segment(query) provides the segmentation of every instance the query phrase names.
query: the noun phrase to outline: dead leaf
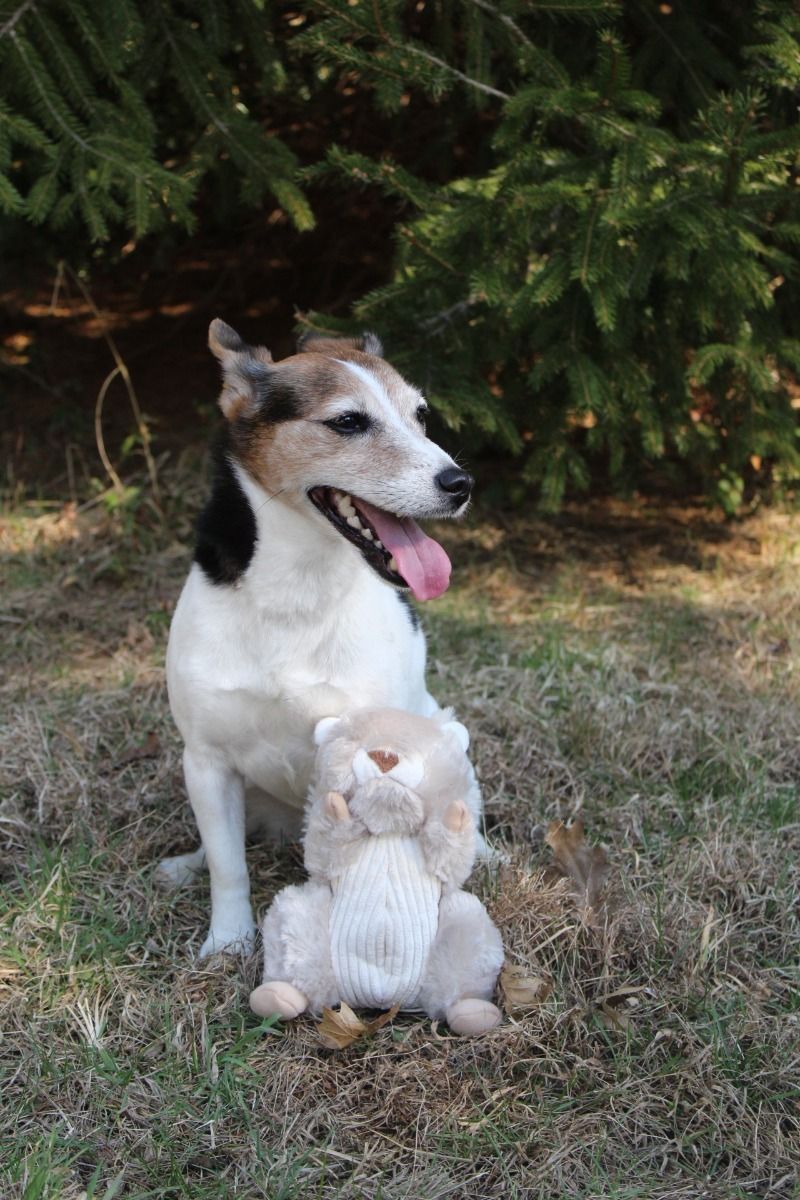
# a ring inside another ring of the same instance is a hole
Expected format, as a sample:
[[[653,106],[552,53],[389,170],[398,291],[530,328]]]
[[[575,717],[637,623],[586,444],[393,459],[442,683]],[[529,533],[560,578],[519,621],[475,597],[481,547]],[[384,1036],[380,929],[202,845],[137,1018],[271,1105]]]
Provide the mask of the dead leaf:
[[[651,996],[655,994],[652,988],[647,985],[640,985],[636,986],[625,986],[607,994],[598,1000],[598,1004],[618,1004],[624,1001],[635,1006],[639,1002],[634,998],[642,993],[646,993]]]
[[[574,884],[574,891],[589,925],[598,924],[597,914],[603,903],[603,892],[610,873],[610,868],[605,850],[600,846],[588,847],[584,841],[584,828],[582,819],[578,818],[568,827],[561,821],[551,822],[544,840],[552,848],[558,867]]]
[[[589,1009],[588,1013],[594,1013],[601,1025],[610,1030],[625,1031],[630,1027],[633,1012],[640,1004],[640,996],[643,992],[650,996],[654,995],[653,989],[647,985],[625,986],[608,993],[597,1000],[596,1005]]]
[[[5,978],[17,975],[22,973],[22,969],[17,965],[6,960],[2,960],[0,963],[0,978]]]
[[[524,968],[505,963],[499,977],[499,982],[504,1010],[509,1014],[531,1010],[543,1002],[552,992],[552,980],[546,976],[526,973]]]
[[[369,1022],[362,1021],[352,1009],[343,1000],[338,1011],[328,1008],[323,1008],[323,1015],[319,1027],[320,1039],[323,1045],[330,1049],[344,1049],[360,1038],[371,1036],[396,1016],[400,1009],[399,1003]]]
[[[607,1029],[622,1032],[627,1031],[630,1025],[630,1016],[625,1008],[617,1007],[607,1004],[601,1004],[596,1011],[596,1015],[600,1023]]]
[[[161,745],[157,734],[152,730],[147,736],[144,743],[130,749],[114,762],[114,768],[118,769],[133,762],[157,757],[161,751]]]

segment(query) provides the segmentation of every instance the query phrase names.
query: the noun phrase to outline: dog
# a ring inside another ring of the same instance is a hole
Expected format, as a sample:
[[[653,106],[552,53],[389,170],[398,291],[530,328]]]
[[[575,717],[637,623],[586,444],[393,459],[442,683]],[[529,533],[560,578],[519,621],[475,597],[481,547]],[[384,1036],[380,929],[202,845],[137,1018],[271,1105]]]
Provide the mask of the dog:
[[[232,328],[217,318],[210,326],[209,346],[223,368],[220,406],[226,422],[216,451],[212,492],[198,523],[195,558],[172,619],[167,655],[167,685],[172,713],[184,741],[183,774],[203,845],[196,851],[161,862],[158,876],[165,885],[181,885],[207,864],[210,874],[212,921],[199,955],[252,948],[254,928],[244,836],[259,826],[275,837],[299,837],[314,756],[313,730],[319,719],[362,707],[393,707],[428,716],[439,710],[425,683],[426,642],[407,592],[422,602],[440,595],[449,586],[450,564],[444,549],[420,530],[415,518],[460,517],[467,511],[474,480],[424,432],[427,405],[422,395],[385,361],[380,340],[371,332],[357,338],[305,337],[294,355],[275,363],[265,346],[248,346]]]

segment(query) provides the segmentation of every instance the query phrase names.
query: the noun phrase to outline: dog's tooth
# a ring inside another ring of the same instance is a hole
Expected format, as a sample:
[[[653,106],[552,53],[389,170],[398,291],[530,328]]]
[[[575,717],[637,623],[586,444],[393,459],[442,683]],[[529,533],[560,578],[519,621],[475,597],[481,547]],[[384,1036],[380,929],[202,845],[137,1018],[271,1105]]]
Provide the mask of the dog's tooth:
[[[380,539],[376,539],[375,542],[376,547],[382,550],[385,549],[384,545]]]
[[[372,541],[374,536],[372,532],[368,527],[364,527],[362,531],[364,536],[366,540]]]
[[[398,569],[398,565],[395,557],[391,556],[389,560],[388,566],[390,571],[397,573],[399,573]]]
[[[351,527],[355,529],[361,530],[361,523],[357,516],[349,516],[347,519],[347,524]]]

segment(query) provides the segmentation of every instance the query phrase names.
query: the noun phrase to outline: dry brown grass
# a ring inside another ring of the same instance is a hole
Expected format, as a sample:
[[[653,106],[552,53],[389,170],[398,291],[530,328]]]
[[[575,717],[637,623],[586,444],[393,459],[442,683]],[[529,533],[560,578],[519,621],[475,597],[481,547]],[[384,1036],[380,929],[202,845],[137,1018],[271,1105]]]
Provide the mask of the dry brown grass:
[[[246,997],[259,969],[256,959],[193,965],[207,917],[207,886],[169,897],[152,887],[151,865],[159,856],[191,845],[194,831],[179,775],[179,747],[166,707],[161,667],[168,617],[184,573],[196,471],[173,475],[168,519],[104,511],[7,514],[0,547],[5,577],[2,748],[0,958],[2,1196],[72,1200],[82,1197],[378,1197],[665,1198],[787,1197],[795,1194],[800,1120],[798,861],[800,526],[782,513],[727,527],[689,510],[606,504],[571,510],[557,521],[488,517],[448,533],[457,586],[424,614],[430,633],[432,686],[469,724],[493,834],[509,852],[506,866],[479,870],[473,880],[501,928],[510,962],[553,981],[545,1001],[482,1039],[466,1040],[408,1016],[339,1055],[322,1048],[312,1020],[272,1029],[249,1014]],[[581,812],[590,837],[605,843],[613,869],[605,920],[598,929],[581,922],[568,884],[553,874],[544,838],[548,820]],[[286,880],[300,878],[300,858],[262,845],[251,849],[254,894],[261,909]]]

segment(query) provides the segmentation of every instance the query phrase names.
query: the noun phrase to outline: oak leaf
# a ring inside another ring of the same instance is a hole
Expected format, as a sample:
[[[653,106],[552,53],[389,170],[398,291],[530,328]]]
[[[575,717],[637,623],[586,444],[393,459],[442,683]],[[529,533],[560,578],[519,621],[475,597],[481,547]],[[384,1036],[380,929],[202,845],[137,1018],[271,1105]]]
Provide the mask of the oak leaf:
[[[342,1001],[338,1011],[325,1007],[319,1027],[320,1039],[323,1045],[330,1049],[344,1049],[358,1039],[372,1035],[396,1016],[400,1009],[399,1003],[371,1021],[362,1021],[346,1002]]]
[[[550,995],[553,985],[551,979],[543,975],[530,974],[522,967],[505,963],[500,974],[499,983],[504,1011],[509,1014],[528,1011],[538,1006]]]
[[[550,822],[545,840],[553,851],[558,867],[572,881],[574,893],[587,923],[594,926],[599,924],[599,911],[603,903],[603,893],[611,870],[604,848],[597,846],[591,847],[586,845],[584,839],[584,826],[581,818],[577,818],[568,828],[562,821]]]
[[[159,737],[154,731],[150,731],[142,744],[128,748],[113,764],[112,769],[118,769],[137,761],[159,757],[161,750],[161,745]]]

